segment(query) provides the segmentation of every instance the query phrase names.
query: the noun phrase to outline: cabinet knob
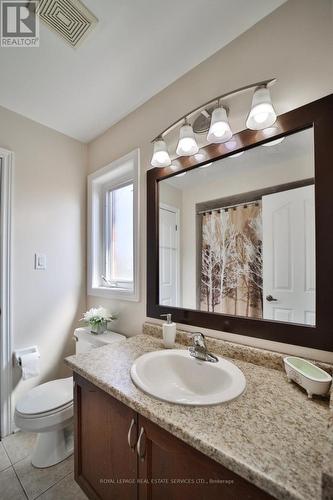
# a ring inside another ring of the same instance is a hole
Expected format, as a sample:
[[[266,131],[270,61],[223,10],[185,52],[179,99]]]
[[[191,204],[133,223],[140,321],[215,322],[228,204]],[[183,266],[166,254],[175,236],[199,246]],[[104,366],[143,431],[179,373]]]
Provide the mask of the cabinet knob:
[[[130,426],[128,433],[128,444],[130,448],[133,452],[135,451],[136,439],[136,432],[134,434],[134,440],[133,437],[133,429],[136,431],[136,425],[135,420],[136,419],[132,418]]]
[[[141,427],[141,428],[137,444],[137,453],[141,461],[144,461],[146,452],[145,439],[145,432],[143,427]],[[144,440],[144,446],[142,446],[142,440]]]

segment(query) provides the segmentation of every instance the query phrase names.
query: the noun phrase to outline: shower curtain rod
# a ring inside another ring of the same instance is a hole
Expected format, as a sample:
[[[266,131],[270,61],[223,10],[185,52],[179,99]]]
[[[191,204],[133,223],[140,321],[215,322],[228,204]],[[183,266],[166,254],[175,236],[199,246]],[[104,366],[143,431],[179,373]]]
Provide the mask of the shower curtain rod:
[[[260,205],[258,204],[262,201],[260,200],[256,200],[258,201],[245,202],[237,204],[226,206],[220,207],[218,208],[208,209],[197,212],[197,216],[198,215],[209,213],[215,211],[220,211],[224,210],[235,209],[242,206],[245,208],[251,205]]]

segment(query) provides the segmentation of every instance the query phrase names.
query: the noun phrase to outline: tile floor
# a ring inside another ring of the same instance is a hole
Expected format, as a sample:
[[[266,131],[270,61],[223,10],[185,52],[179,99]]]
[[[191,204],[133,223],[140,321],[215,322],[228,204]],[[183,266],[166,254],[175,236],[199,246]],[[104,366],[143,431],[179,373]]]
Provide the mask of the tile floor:
[[[44,469],[36,469],[31,464],[30,459],[35,440],[37,435],[30,433],[18,432],[3,439],[0,443],[0,496],[1,500],[34,500],[38,498],[40,500],[87,500],[87,498],[75,482],[73,476],[73,456],[60,463],[52,467]]]

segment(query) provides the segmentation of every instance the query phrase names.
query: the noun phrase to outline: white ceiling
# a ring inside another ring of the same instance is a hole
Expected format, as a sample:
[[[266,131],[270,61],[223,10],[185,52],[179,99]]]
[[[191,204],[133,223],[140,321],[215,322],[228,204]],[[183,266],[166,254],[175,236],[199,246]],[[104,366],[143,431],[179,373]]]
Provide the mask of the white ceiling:
[[[293,172],[286,170],[294,178],[285,180],[286,183],[302,179],[305,172],[306,177],[314,177],[314,146],[313,129],[311,128],[288,136],[279,144],[268,146],[259,146],[245,151],[244,154],[238,157],[229,157],[214,162],[205,168],[199,168],[189,171],[186,175],[180,176],[176,175],[160,182],[168,184],[184,192],[188,189],[192,189],[199,186],[199,190],[209,185],[212,186],[218,181],[227,181],[227,178],[231,176],[238,179],[248,177],[251,171],[269,181],[270,169],[276,169],[281,168],[285,164],[290,169],[292,165],[294,168]]]
[[[67,45],[56,34],[41,25],[40,48],[0,48],[0,105],[12,110],[84,142],[90,141],[167,86],[238,36],[286,1],[284,0],[97,0],[84,0],[85,5],[99,18],[98,26],[79,49],[74,49]]]

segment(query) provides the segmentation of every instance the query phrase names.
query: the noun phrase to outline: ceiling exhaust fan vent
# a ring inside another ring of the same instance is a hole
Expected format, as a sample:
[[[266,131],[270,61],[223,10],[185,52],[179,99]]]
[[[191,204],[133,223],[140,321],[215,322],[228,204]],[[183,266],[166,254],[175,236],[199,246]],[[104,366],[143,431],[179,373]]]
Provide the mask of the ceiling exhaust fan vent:
[[[73,47],[78,47],[87,36],[94,28],[97,24],[98,20],[84,4],[79,0],[40,0],[37,6],[37,13],[42,21]]]

